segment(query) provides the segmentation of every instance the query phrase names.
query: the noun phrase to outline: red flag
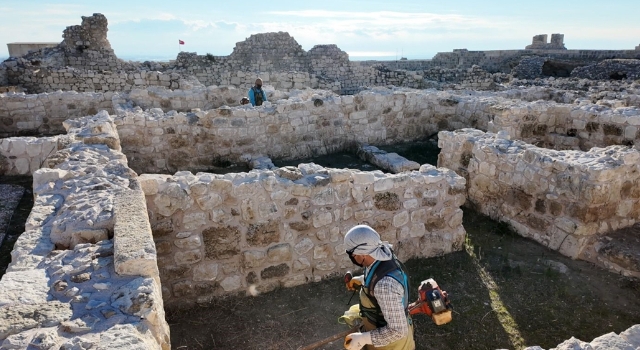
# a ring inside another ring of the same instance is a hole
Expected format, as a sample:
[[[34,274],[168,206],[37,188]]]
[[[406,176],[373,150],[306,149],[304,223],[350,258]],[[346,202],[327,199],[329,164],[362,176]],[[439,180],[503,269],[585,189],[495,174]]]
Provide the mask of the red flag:
[[[184,41],[180,40],[179,41],[179,45],[183,45],[186,43]]]

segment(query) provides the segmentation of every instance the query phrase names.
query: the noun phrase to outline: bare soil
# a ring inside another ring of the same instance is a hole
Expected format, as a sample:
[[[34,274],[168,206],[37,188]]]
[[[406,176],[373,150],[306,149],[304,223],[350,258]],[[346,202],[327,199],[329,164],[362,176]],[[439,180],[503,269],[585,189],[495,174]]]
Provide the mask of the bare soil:
[[[10,217],[5,236],[0,233],[0,278],[3,276],[9,263],[11,262],[11,256],[10,254],[17,239],[25,231],[25,224],[33,206],[32,181],[32,176],[0,176],[0,184],[12,184],[21,186],[25,188],[24,193],[18,205],[8,217]]]
[[[640,322],[640,281],[616,275],[584,261],[574,261],[514,233],[506,225],[492,220],[465,208],[464,223],[468,236],[464,251],[428,259],[412,259],[405,263],[411,279],[411,295],[416,298],[419,281],[432,277],[450,294],[454,307],[453,322],[438,327],[426,316],[417,314],[414,318],[417,349],[519,349],[537,344],[548,350],[573,336],[587,342],[610,331],[618,333]],[[255,297],[236,295],[186,310],[171,310],[167,313],[173,349],[295,349],[345,330],[346,326],[337,323],[337,319],[347,308],[351,293],[346,291],[340,275],[317,283],[310,283],[290,289],[280,289]],[[343,349],[340,339],[319,349]],[[356,296],[350,304],[357,303]]]

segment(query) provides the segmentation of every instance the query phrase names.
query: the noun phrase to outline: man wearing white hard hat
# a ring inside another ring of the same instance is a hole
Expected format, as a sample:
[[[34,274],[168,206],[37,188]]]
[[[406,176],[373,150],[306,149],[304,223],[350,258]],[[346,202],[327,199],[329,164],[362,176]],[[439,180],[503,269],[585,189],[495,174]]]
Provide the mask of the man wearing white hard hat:
[[[378,233],[367,225],[357,225],[348,231],[344,238],[344,246],[349,257],[354,264],[364,268],[364,274],[353,278],[346,286],[351,290],[360,287],[360,300],[359,305],[363,323],[363,331],[349,334],[345,339],[344,348],[350,350],[358,350],[362,348],[369,350],[415,350],[412,322],[408,311],[409,297],[407,276],[388,242],[382,242]]]

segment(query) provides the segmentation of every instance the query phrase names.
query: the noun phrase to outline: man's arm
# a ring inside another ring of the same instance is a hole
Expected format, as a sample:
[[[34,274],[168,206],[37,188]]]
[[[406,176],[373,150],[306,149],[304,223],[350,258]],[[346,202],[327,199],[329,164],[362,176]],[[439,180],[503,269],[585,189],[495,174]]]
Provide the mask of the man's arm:
[[[387,276],[381,279],[375,286],[375,297],[379,304],[387,324],[386,326],[371,331],[371,338],[374,346],[378,347],[386,345],[401,339],[407,335],[409,331],[408,323],[403,304],[404,290],[403,285],[391,277]]]
[[[266,102],[267,101],[266,92],[265,93],[264,89],[260,90],[262,91],[263,98],[263,102]]]

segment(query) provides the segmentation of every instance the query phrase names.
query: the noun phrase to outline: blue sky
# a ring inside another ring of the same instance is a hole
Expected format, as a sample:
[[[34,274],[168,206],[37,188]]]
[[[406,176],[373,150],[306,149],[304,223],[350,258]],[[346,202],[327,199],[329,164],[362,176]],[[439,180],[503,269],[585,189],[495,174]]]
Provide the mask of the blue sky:
[[[436,53],[461,48],[472,50],[519,49],[529,44],[534,34],[565,33],[565,45],[570,49],[631,49],[640,44],[640,0],[613,0],[609,1],[545,0],[532,1],[510,0],[492,2],[460,0],[443,1],[373,0],[273,1],[171,0],[140,1],[108,0],[66,0],[55,1],[33,0],[18,1],[0,0],[0,57],[9,56],[5,42],[60,42],[64,27],[81,23],[80,17],[102,12],[109,21],[108,37],[117,56],[127,59],[174,59],[179,50],[202,54],[229,55],[236,43],[255,33],[285,31],[292,35],[306,51],[319,44],[336,44],[354,59],[372,58],[389,59],[404,56],[410,59],[430,58]],[[178,46],[178,39],[185,41],[186,45]]]

